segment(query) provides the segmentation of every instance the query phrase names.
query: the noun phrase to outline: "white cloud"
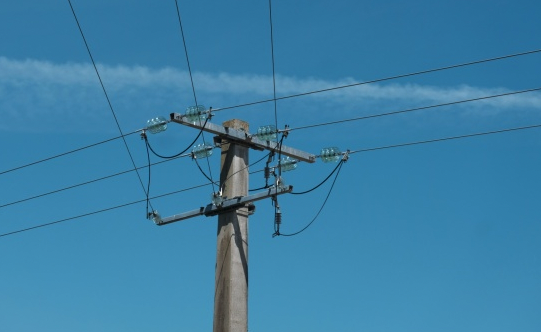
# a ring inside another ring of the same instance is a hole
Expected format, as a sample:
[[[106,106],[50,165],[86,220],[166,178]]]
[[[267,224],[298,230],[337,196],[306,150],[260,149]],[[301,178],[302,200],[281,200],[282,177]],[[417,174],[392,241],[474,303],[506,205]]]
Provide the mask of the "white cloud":
[[[42,119],[50,119],[48,126],[59,118],[71,121],[83,118],[85,122],[94,121],[105,116],[110,117],[110,112],[92,65],[76,63],[55,64],[47,61],[33,60],[12,60],[0,56],[0,108],[8,122],[27,121],[37,116]],[[139,66],[133,67],[98,65],[99,71],[113,104],[125,123],[136,114],[143,117],[151,110],[163,109],[179,111],[179,105],[189,106],[193,97],[188,73],[172,68],[153,69]],[[440,87],[411,84],[386,83],[382,84],[369,84],[309,95],[302,100],[307,103],[323,101],[339,105],[352,104],[360,105],[365,104],[391,103],[399,108],[406,105],[430,105],[510,92],[504,88],[484,88],[469,86]],[[268,99],[272,98],[272,80],[270,76],[222,73],[194,73],[194,80],[198,95],[204,96],[204,100],[211,100],[215,108],[230,106],[234,104]],[[333,81],[311,78],[302,78],[278,76],[276,80],[278,96],[287,96],[351,84],[360,81],[349,78]],[[541,93],[535,92],[485,100],[467,105],[472,106],[489,106],[496,111],[521,108],[541,109]]]

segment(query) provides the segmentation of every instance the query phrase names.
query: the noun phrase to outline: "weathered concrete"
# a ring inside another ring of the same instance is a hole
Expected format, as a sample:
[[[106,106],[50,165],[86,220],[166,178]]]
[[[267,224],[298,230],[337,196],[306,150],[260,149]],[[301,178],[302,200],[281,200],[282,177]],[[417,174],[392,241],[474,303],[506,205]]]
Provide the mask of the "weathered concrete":
[[[246,332],[248,328],[248,209],[244,207],[218,215],[216,270],[215,283],[214,317],[213,332]],[[248,147],[222,141],[220,184],[223,189],[223,196],[230,198],[238,196],[246,196],[248,192]],[[231,120],[223,123],[223,126],[248,132],[248,123],[240,120]]]

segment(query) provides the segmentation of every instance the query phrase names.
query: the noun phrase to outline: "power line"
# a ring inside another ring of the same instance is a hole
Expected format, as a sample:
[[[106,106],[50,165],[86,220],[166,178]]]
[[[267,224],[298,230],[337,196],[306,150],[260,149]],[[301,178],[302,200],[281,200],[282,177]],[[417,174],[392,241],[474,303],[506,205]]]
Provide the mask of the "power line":
[[[393,76],[355,83],[312,91],[269,99],[245,103],[236,105],[213,109],[216,112],[231,109],[249,106],[281,100],[293,98],[326,92],[363,85],[382,82],[392,80],[409,77],[441,71],[485,63],[533,54],[541,52],[540,48],[535,50],[527,51],[518,53],[479,60],[458,64],[425,70],[404,74],[397,75]]]
[[[382,81],[411,76],[438,71],[489,62],[537,53],[541,51],[540,49],[487,59],[454,65],[428,70],[408,74],[400,75],[352,84],[353,85],[338,86],[330,89],[318,90],[301,94],[287,96],[276,98],[276,100],[291,98],[333,90],[345,88],[353,86],[373,83]],[[0,175],[21,169],[30,166],[66,155],[98,145],[139,132],[141,130],[137,130],[132,132],[100,142],[95,143],[90,145],[47,158],[8,170],[0,172]],[[409,112],[416,110],[443,106],[455,103],[462,103],[474,100],[464,100],[455,102],[435,105],[419,108],[382,114],[343,120],[341,120],[329,123],[318,124],[294,128],[289,129],[291,130],[296,130],[343,122],[359,120],[366,118]],[[215,109],[212,111],[218,111],[275,101],[273,99],[259,101]],[[528,90],[524,90],[522,91],[513,92],[509,94],[514,94],[526,92],[531,92]],[[483,97],[483,99],[494,98],[501,95],[496,95],[492,96]],[[531,91],[535,91],[540,89],[532,89]],[[500,96],[506,95],[505,93]]]
[[[69,151],[56,155],[49,157],[36,161],[20,166],[0,172],[0,175],[15,171],[44,162],[64,156],[77,152],[93,147],[106,143],[116,140],[125,136],[131,135],[140,131],[141,130],[137,130],[132,132],[115,137],[102,141],[85,146]]]
[[[175,0],[176,9],[180,30],[182,39],[188,68],[194,99],[195,103],[195,107],[197,107],[198,103],[196,95],[194,82],[190,64],[184,32],[179,8],[177,0]],[[213,188],[214,188],[214,181],[211,179],[213,178],[209,160],[207,158],[207,164]],[[205,136],[203,132],[204,131],[201,131],[202,139],[203,139],[203,143],[206,144],[205,140]]]
[[[452,140],[480,136],[489,135],[508,132],[538,128],[541,128],[541,124],[537,124],[533,125],[525,126],[520,127],[508,128],[497,130],[475,133],[456,136],[419,141],[403,143],[392,145],[383,146],[356,150],[350,151],[349,154],[387,149],[408,146],[423,144]]]
[[[311,189],[300,192],[291,192],[291,194],[296,195],[301,195],[309,193],[315,190],[325,183],[338,169],[341,165],[343,161],[342,159],[340,162],[330,174],[322,181],[317,185],[312,188]]]
[[[275,120],[275,125],[277,129],[278,127],[277,110],[276,89],[276,82],[275,67],[274,46],[273,30],[272,9],[272,2],[273,1],[269,0],[269,11],[270,31],[271,53],[272,67],[273,89],[274,110]]]
[[[117,127],[120,133],[129,156],[140,183],[145,194],[146,197],[147,193],[141,177],[137,169],[135,162],[121,128],[117,117],[100,75],[93,57],[88,44],[84,35],[83,31],[71,2],[71,0],[68,0],[72,13],[77,25],[94,68],[105,96],[110,109],[114,119]]]
[[[288,131],[298,130],[311,128],[336,124],[347,122],[363,120],[373,118],[393,115],[428,109],[465,103],[484,100],[508,96],[532,92],[539,91],[541,90],[541,87],[535,88],[510,92],[487,96],[461,100],[438,104],[413,108],[402,110],[383,113],[375,114],[364,116],[341,120],[332,121],[328,122],[310,125],[302,126],[294,128],[287,128]]]
[[[145,202],[147,198],[135,201],[111,207],[87,213],[62,219],[47,223],[41,224],[34,226],[6,233],[0,234],[0,237],[3,237],[36,229],[44,227],[50,226],[68,221],[77,219],[109,211],[139,203]],[[210,185],[210,182],[205,184],[196,186],[164,194],[152,197],[151,199],[156,199],[168,196],[179,193],[185,191],[196,189],[205,186]]]
[[[490,131],[454,136],[434,139],[421,141],[410,142],[391,145],[369,148],[354,150],[347,152],[351,155],[357,153],[402,147],[416,145],[439,142],[458,139],[474,137],[478,136],[489,135],[507,132],[531,129],[536,128],[541,128],[541,124],[536,124],[534,125],[502,129],[498,130]],[[59,220],[52,222],[31,227],[11,232],[0,234],[1,237],[39,228],[48,226],[70,220],[76,219],[95,214],[147,201],[144,199],[140,200],[108,208],[88,213]],[[196,186],[152,197],[151,199],[155,199],[198,188],[212,184],[210,183],[206,183],[201,185]],[[305,228],[298,232],[289,235],[279,234],[285,236],[295,235],[301,232],[312,224],[315,219],[315,217]],[[330,194],[330,190],[322,207],[318,213],[318,216]],[[333,182],[333,186],[339,173],[338,172]],[[262,171],[249,172],[252,174],[257,173]]]
[[[343,158],[339,163],[335,169],[331,174],[332,175],[337,169],[337,172],[335,177],[332,183],[328,193],[324,201],[323,202],[321,207],[317,213],[314,217],[305,227],[298,231],[293,233],[287,234],[280,233],[278,229],[273,236],[288,236],[288,237],[297,235],[301,233],[311,226],[321,213],[327,202],[333,189],[339,174],[343,165],[345,161]]]
[[[139,203],[146,202],[147,198],[135,201],[119,205],[103,209],[87,213],[66,218],[47,223],[41,224],[34,226],[6,233],[0,234],[0,238],[1,237],[7,236],[40,228],[50,226],[64,222],[81,218],[88,216],[105,212],[128,206],[133,205]],[[157,199],[168,196],[191,190],[197,189],[206,186],[211,185],[210,181],[209,183],[198,185],[183,189],[155,196],[149,199]],[[129,169],[129,171],[118,173],[109,177],[115,176],[129,172],[134,171]],[[172,159],[161,161],[152,165],[154,165],[171,161]],[[255,171],[249,173],[252,174],[262,172],[261,170]],[[140,168],[145,168],[149,166],[140,167]],[[258,161],[252,164],[252,165],[257,163]],[[15,204],[14,202],[9,204]]]
[[[409,109],[371,115],[353,118],[303,126],[294,128],[289,128],[290,131],[294,130],[298,130],[337,124],[354,121],[385,116],[393,115],[421,110],[446,106],[463,103],[489,99],[531,92],[541,90],[541,88],[534,88],[525,90],[517,91],[494,95],[475,98],[451,102],[420,107]],[[85,182],[71,186],[19,200],[6,204],[0,205],[0,208],[45,196],[63,191],[92,183],[134,171],[136,169],[132,169]],[[50,157],[18,167],[1,172],[0,175],[6,173],[53,159],[76,152],[121,138],[121,135],[113,138],[69,151],[61,154]],[[140,129],[124,135],[125,136],[131,135],[140,131]],[[187,154],[185,155],[179,155],[178,157],[190,156],[192,154]],[[162,163],[163,161],[151,164],[151,166]],[[148,166],[137,167],[137,169],[147,168]]]
[[[8,206],[17,204],[21,203],[46,196],[64,191],[87,185],[104,180],[115,177],[135,171],[134,169],[131,169],[102,177],[80,183],[59,189],[44,193],[29,197],[23,199],[0,205],[0,209]],[[149,166],[153,166],[174,160],[175,159],[170,159],[164,160],[159,162],[153,163]],[[191,154],[182,155],[177,157],[176,159],[182,157],[191,156]],[[136,169],[143,169],[149,167],[147,164],[146,166],[141,166]]]

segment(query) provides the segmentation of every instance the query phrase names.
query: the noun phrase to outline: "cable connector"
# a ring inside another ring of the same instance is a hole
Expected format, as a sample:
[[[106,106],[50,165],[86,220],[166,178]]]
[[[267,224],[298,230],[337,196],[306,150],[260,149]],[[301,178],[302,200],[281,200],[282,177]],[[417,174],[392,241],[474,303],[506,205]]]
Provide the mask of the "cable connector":
[[[147,218],[148,219],[153,221],[157,225],[162,223],[162,219],[158,211],[156,210],[153,211],[148,213]]]
[[[343,157],[342,155],[342,160],[343,162],[347,162],[349,158],[349,156],[350,150],[349,149],[345,151],[347,152],[344,152]]]
[[[289,129],[289,125],[286,124],[284,130],[278,130],[279,133],[283,133],[281,134],[285,137],[283,138],[287,138],[289,134],[290,130]]]
[[[211,198],[212,204],[213,204],[218,207],[222,206],[224,201],[224,199],[222,195],[222,191],[220,187],[220,190],[221,191],[212,193]]]
[[[281,211],[279,207],[277,207],[275,214],[275,223],[278,227],[282,222],[282,215]]]
[[[147,139],[146,130],[147,129],[142,129],[141,132],[140,136],[142,140],[146,140]]]

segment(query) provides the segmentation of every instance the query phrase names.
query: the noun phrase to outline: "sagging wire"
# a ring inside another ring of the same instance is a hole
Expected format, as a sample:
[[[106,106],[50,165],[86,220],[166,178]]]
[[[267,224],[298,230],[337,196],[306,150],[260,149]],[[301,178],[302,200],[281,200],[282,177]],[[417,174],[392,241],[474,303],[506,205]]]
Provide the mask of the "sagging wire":
[[[207,117],[201,129],[195,139],[189,144],[187,148],[180,152],[174,155],[170,156],[164,156],[158,153],[154,150],[150,144],[145,131],[144,129],[141,134],[142,139],[144,139],[148,149],[155,155],[160,158],[165,159],[171,159],[176,158],[187,152],[195,143],[203,133],[203,129],[206,125],[210,117]]]
[[[253,189],[248,190],[251,191],[256,191],[269,188],[270,186],[268,182],[271,175],[277,178],[276,169],[278,167],[278,176],[281,176],[281,169],[280,165],[281,153],[281,149],[284,138],[286,138],[288,134],[288,127],[286,124],[286,129],[282,132],[282,136],[280,140],[277,145],[278,149],[271,150],[268,155],[268,159],[265,166],[264,170],[265,186],[259,188]],[[278,151],[278,158],[279,162],[277,167],[269,167],[270,163],[273,161],[277,151]]]
[[[257,191],[269,188],[269,186],[268,182],[271,175],[271,171],[272,169],[272,174],[274,174],[274,169],[269,166],[272,161],[273,161],[274,157],[275,151],[272,151],[267,155],[268,157],[264,170],[265,186],[258,188],[253,189],[249,189],[249,191]]]
[[[281,165],[282,147],[283,141],[288,135],[288,126],[287,124],[284,132],[282,132],[282,136],[278,144],[278,174],[277,176],[274,168],[273,173],[275,180],[275,185],[277,189],[280,187],[284,186],[283,180],[281,176],[282,169]],[[280,235],[280,226],[282,222],[282,215],[278,201],[277,195],[272,197],[272,203],[275,209],[274,230],[273,237]],[[268,185],[268,182],[265,183]]]
[[[151,178],[151,169],[150,150],[155,155],[160,158],[165,159],[173,159],[177,158],[181,156],[188,151],[193,144],[198,140],[201,135],[206,124],[209,119],[208,116],[198,134],[194,140],[187,148],[180,152],[174,155],[170,156],[164,156],[156,152],[151,146],[145,129],[142,130],[141,135],[141,139],[145,141],[146,150],[147,154],[148,168],[148,178],[146,194],[146,218],[151,219],[159,217],[158,211],[153,209],[149,212],[150,199],[149,198],[150,194]]]
[[[327,202],[333,189],[339,174],[343,165],[348,159],[349,149],[344,155],[343,157],[335,169],[336,173],[335,177],[332,183],[328,193],[321,207],[317,213],[311,221],[303,228],[296,232],[288,234],[284,234],[279,232],[279,226],[278,224],[278,228],[273,235],[273,237],[281,235],[282,236],[286,236],[288,237],[297,235],[301,233],[311,226],[321,213]],[[281,214],[280,216],[280,222],[281,220]],[[331,174],[335,172],[333,170],[333,172]]]
[[[151,166],[150,153],[150,149],[149,151],[150,146],[147,139],[145,130],[143,130],[141,134],[142,138],[144,137],[146,144],[145,143],[146,148],[148,165],[148,178],[146,194],[146,215],[147,219],[151,219],[157,215],[157,211],[152,210],[152,213],[149,213],[149,206],[150,202],[149,197],[150,193],[151,177]]]
[[[347,161],[349,153],[349,150],[348,150],[342,159],[337,165],[331,173],[320,183],[314,187],[308,190],[300,192],[292,192],[289,194],[297,195],[301,195],[309,193],[315,190],[325,183],[341,166],[341,165],[343,161]],[[343,159],[346,158],[345,160]]]
[[[201,167],[198,162],[198,158],[192,153],[192,158],[195,162],[198,168],[205,178],[211,182],[213,186],[216,185],[218,185],[218,183],[214,181],[205,173]]]

